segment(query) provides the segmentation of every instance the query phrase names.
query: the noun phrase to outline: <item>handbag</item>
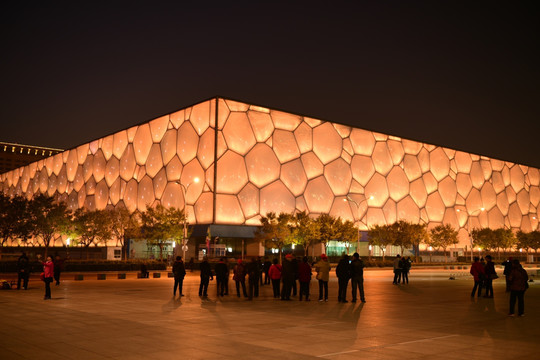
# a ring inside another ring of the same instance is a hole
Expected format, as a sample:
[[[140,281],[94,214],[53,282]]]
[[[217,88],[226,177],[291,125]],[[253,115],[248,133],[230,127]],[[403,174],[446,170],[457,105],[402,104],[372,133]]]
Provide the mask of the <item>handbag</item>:
[[[40,275],[40,277],[41,281],[45,281],[45,274],[43,271]]]
[[[500,277],[495,273],[491,274],[490,275],[490,279],[494,279],[492,280],[497,279]]]

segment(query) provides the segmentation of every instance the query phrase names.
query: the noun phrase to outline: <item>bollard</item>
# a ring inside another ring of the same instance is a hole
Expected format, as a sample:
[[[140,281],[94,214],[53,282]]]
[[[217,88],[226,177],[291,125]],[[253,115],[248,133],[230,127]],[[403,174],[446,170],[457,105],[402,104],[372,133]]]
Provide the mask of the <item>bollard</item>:
[[[106,280],[106,274],[97,274],[97,280]]]
[[[153,278],[160,278],[161,277],[161,273],[156,272],[154,273],[153,274]]]
[[[79,281],[80,281],[84,280],[84,276],[81,274],[78,274],[74,275],[74,280]]]
[[[118,279],[126,279],[126,274],[124,273],[118,273]]]

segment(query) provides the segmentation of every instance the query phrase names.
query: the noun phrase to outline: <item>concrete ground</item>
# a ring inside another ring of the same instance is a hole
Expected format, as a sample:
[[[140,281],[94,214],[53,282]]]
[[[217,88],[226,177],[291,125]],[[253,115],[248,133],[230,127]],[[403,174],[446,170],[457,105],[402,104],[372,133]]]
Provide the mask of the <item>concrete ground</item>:
[[[503,278],[494,281],[495,299],[470,298],[472,280],[467,271],[413,269],[409,285],[393,286],[391,270],[367,269],[365,277],[366,303],[337,303],[337,279],[330,279],[330,302],[318,303],[316,282],[312,282],[312,302],[282,301],[273,299],[270,286],[264,286],[260,297],[251,302],[237,297],[233,290],[228,297],[216,298],[215,281],[211,282],[208,301],[198,297],[198,273],[188,274],[184,284],[184,298],[172,297],[173,280],[168,278],[148,279],[63,281],[61,285],[52,287],[52,300],[43,301],[43,283],[32,280],[27,291],[8,290],[0,292],[0,359],[211,359],[426,359],[462,359],[466,358],[505,359],[535,359],[540,349],[540,279],[533,283],[525,296],[525,317],[508,317],[508,301]],[[451,273],[457,280],[448,280]]]

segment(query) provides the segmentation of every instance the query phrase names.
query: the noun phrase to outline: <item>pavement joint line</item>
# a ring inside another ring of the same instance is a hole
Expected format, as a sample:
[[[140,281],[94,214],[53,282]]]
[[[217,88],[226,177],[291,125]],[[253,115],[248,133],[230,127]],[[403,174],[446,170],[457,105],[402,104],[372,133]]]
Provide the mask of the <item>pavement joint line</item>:
[[[241,334],[245,334],[247,332],[228,332],[230,333],[216,334],[212,334],[206,336],[212,337],[225,336]]]
[[[397,343],[389,346],[397,345],[401,345],[415,343],[429,341],[441,339],[445,339],[446,338],[459,336],[459,334],[454,334],[450,335],[442,336],[438,337],[428,338],[417,340],[405,342]]]
[[[321,358],[323,357],[327,357],[331,356],[344,354],[356,352],[361,351],[359,350],[350,350],[346,351],[338,352],[326,354],[317,356],[317,357]]]

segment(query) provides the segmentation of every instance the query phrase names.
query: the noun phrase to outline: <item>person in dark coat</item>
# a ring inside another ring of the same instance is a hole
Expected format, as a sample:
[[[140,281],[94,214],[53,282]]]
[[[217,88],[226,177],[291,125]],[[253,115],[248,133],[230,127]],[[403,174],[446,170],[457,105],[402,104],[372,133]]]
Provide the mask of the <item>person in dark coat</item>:
[[[475,295],[476,290],[478,289],[478,297],[482,296],[481,295],[482,289],[482,285],[485,278],[485,273],[484,268],[480,261],[478,257],[474,257],[474,261],[472,265],[471,266],[470,272],[474,279],[474,286],[471,293],[471,297],[474,297]]]
[[[264,274],[263,267],[263,263],[260,257],[257,257],[256,263],[257,263],[258,268],[258,272],[259,276],[260,286],[262,286],[264,285],[263,278],[263,272]]]
[[[507,260],[502,263],[502,264],[504,267],[503,271],[503,275],[505,275],[506,283],[506,292],[510,292],[510,282],[508,277],[512,269],[512,257],[509,257]]]
[[[266,256],[263,264],[264,280],[264,284],[270,284],[271,282],[271,280],[269,276],[269,270],[272,264],[272,263]]]
[[[218,263],[216,264],[215,269],[216,278],[217,284],[217,295],[220,296],[228,295],[228,290],[229,270],[228,265],[224,262],[224,258],[220,258]]]
[[[282,283],[281,300],[290,300],[291,293],[297,270],[294,269],[294,265],[292,261],[292,255],[288,253],[285,257],[285,260],[282,265]]]
[[[353,253],[353,259],[351,263],[351,275],[352,297],[352,301],[354,304],[357,300],[357,292],[361,293],[360,294],[360,299],[362,303],[366,303],[363,284],[364,279],[363,278],[364,264],[358,253]]]
[[[260,271],[260,262],[254,256],[246,266],[246,270],[248,277],[248,299],[251,300],[255,297],[258,297],[259,293]]]
[[[56,254],[54,261],[54,276],[55,284],[56,286],[60,285],[60,277],[64,267],[64,260],[59,257],[61,256],[57,255]]]
[[[240,285],[241,285],[243,292],[244,297],[248,297],[245,284],[245,281],[246,271],[242,259],[238,259],[238,261],[233,270],[233,280],[234,280],[236,284],[237,296],[240,297]]]
[[[18,259],[17,264],[18,279],[17,284],[17,289],[20,290],[21,288],[21,282],[22,280],[24,290],[25,289],[26,291],[28,287],[29,277],[31,271],[31,267],[30,262],[24,251]]]
[[[518,316],[524,316],[524,296],[525,292],[528,287],[528,275],[521,265],[518,259],[514,259],[512,262],[512,268],[509,275],[508,274],[510,285],[510,301],[509,316],[514,316],[515,306],[516,298],[518,302]]]
[[[292,296],[296,296],[297,294],[297,280],[299,279],[298,274],[298,269],[299,263],[297,258],[295,257],[297,256],[292,255],[292,260],[291,260],[293,272],[294,272],[294,277],[292,283]]]
[[[348,282],[351,277],[351,268],[348,255],[344,254],[342,258],[339,262],[336,268],[336,275],[338,278],[338,302],[347,303],[346,296]]]
[[[487,298],[493,298],[493,289],[492,282],[497,276],[495,269],[494,263],[491,256],[487,255],[485,258],[487,262],[484,268],[485,276],[484,285],[485,289],[485,293],[484,297]]]
[[[400,283],[401,279],[402,269],[403,263],[401,260],[401,256],[398,254],[394,260],[393,266],[394,272],[394,276],[393,283],[394,285],[398,285]]]
[[[304,256],[301,263],[299,263],[298,268],[298,274],[300,285],[300,289],[299,300],[302,301],[302,297],[305,296],[305,301],[310,301],[310,294],[309,287],[312,275],[310,263],[309,265],[308,261],[308,257]]]
[[[174,281],[173,296],[175,296],[178,287],[179,295],[181,297],[185,295],[182,293],[183,285],[183,281],[186,274],[185,266],[181,256],[177,256],[172,268],[172,270],[174,277]]]
[[[411,261],[410,257],[402,257],[402,282],[403,284],[407,283],[408,285],[409,281],[408,274],[409,274],[411,266]]]
[[[211,280],[213,280],[213,276],[212,271],[210,265],[206,256],[205,256],[202,261],[200,265],[200,277],[199,296],[205,297],[206,298],[208,296],[207,293],[209,282]]]

